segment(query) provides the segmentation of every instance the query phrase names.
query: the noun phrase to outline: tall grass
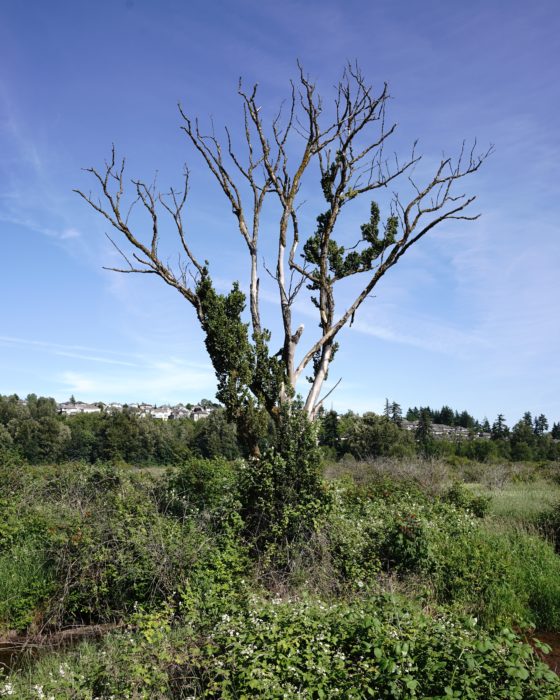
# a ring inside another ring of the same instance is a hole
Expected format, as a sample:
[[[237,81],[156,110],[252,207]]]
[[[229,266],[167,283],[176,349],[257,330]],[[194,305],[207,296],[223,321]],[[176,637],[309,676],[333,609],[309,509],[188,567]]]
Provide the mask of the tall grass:
[[[511,525],[524,525],[529,526],[534,525],[542,514],[560,502],[560,485],[554,482],[541,479],[529,481],[508,482],[500,488],[489,488],[479,484],[469,484],[470,488],[478,494],[491,496],[490,515]]]
[[[54,583],[43,552],[31,543],[23,543],[15,546],[9,550],[0,554],[0,626],[9,629],[21,630],[31,625],[54,588]]]

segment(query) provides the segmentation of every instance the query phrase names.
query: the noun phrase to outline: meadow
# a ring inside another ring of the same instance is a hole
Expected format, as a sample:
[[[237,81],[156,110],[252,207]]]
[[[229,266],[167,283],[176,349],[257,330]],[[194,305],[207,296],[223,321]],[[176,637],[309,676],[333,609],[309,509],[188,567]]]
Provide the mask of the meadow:
[[[312,526],[283,538],[251,539],[242,505],[248,465],[239,461],[193,459],[169,469],[76,463],[42,466],[3,465],[0,528],[0,619],[4,648],[0,695],[26,699],[161,698],[559,698],[560,680],[553,670],[557,658],[550,652],[560,633],[560,559],[556,552],[560,495],[560,464],[491,464],[411,458],[360,462],[350,459],[324,465],[322,486],[326,505]],[[56,648],[65,630],[97,630],[95,635]]]

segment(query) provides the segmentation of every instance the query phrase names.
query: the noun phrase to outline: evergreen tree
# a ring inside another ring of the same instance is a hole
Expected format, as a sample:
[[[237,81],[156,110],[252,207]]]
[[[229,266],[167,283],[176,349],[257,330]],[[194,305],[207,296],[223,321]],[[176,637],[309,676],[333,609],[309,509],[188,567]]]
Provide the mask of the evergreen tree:
[[[391,407],[388,398],[386,398],[385,401],[384,409],[383,414],[387,419],[390,419],[391,413]]]
[[[400,427],[402,423],[402,410],[401,406],[397,403],[393,402],[390,408],[390,420],[394,423]]]
[[[428,406],[424,407],[420,406],[419,411],[418,420],[420,420],[422,412],[426,412],[430,419],[430,422],[433,423],[434,421],[434,411]]]
[[[433,445],[432,420],[432,414],[428,407],[421,409],[417,428],[415,434],[419,449],[424,456],[431,454]]]
[[[475,425],[475,421],[473,417],[464,409],[459,416],[458,425],[467,429],[473,429]]]
[[[527,422],[526,415],[512,428],[510,441],[511,445],[511,455],[514,460],[529,460],[533,458],[533,447],[535,438],[532,427],[533,426]]]
[[[449,406],[445,405],[440,409],[440,421],[442,424],[451,426],[455,425],[454,418],[454,412]]]
[[[334,448],[338,450],[340,446],[339,418],[337,412],[331,409],[330,411],[326,412],[321,422],[320,435],[320,443],[326,446]]]
[[[497,440],[501,440],[507,438],[509,431],[503,414],[499,414],[493,424],[491,430],[491,435],[492,439]]]
[[[439,424],[441,424],[441,413],[439,410],[435,409],[431,412],[432,423]]]
[[[539,416],[534,418],[534,434],[538,436],[542,436],[548,429],[548,420],[544,414],[540,414]]]
[[[406,415],[406,420],[411,421],[415,421],[419,419],[420,410],[416,407],[415,406],[414,408],[408,408]]]
[[[194,447],[202,457],[211,459],[222,456],[230,460],[238,458],[240,454],[235,424],[227,420],[226,412],[222,409],[216,409],[208,417],[198,422],[195,427]]]

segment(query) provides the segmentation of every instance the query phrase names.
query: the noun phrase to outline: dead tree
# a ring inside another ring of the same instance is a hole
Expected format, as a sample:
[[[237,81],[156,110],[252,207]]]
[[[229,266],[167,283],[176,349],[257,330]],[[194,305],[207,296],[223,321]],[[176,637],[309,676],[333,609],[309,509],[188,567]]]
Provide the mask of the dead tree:
[[[243,320],[246,297],[235,283],[229,295],[217,294],[212,284],[209,265],[195,254],[192,239],[184,230],[183,215],[188,189],[188,170],[181,188],[164,193],[140,180],[132,180],[134,198],[131,205],[125,194],[124,161],[117,161],[115,150],[103,169],[89,168],[100,190],[99,196],[76,190],[118,233],[111,239],[126,263],[117,272],[153,274],[175,289],[195,308],[218,379],[218,397],[244,430],[259,412],[274,416],[293,399],[301,376],[306,373],[311,384],[304,398],[305,413],[313,419],[326,396],[320,396],[337,347],[337,335],[349,323],[382,278],[414,244],[439,225],[454,219],[472,220],[478,217],[467,212],[476,197],[456,192],[457,182],[477,171],[491,150],[478,154],[463,145],[456,159],[443,157],[428,180],[419,183],[412,173],[420,159],[415,144],[406,160],[386,156],[387,142],[397,127],[385,121],[389,96],[386,84],[375,94],[357,67],[348,64],[336,88],[329,118],[314,85],[301,68],[286,103],[268,122],[259,107],[257,85],[248,91],[238,84],[243,111],[242,148],[235,148],[233,134],[226,127],[223,139],[205,131],[179,106],[183,132],[209,169],[227,199],[249,257],[248,322]],[[274,236],[275,263],[267,268],[277,287],[284,336],[279,352],[269,351],[270,334],[262,325],[258,282],[262,272],[261,222],[264,204],[274,198],[280,212]],[[371,198],[369,219],[359,229],[349,247],[336,241],[341,212],[359,197]],[[302,231],[300,212],[302,192],[315,172],[325,201],[312,233]],[[293,310],[295,299],[306,289],[310,291],[320,327],[315,337],[305,338],[303,324],[294,329]],[[158,253],[162,216],[169,217],[176,231],[181,255],[175,267]],[[347,307],[337,313],[335,303],[338,284],[353,275],[362,279],[361,290]],[[131,208],[136,204],[144,209],[150,232],[128,224]],[[383,188],[393,192],[384,217],[374,198],[375,191]],[[410,194],[406,199],[394,189],[400,182]]]

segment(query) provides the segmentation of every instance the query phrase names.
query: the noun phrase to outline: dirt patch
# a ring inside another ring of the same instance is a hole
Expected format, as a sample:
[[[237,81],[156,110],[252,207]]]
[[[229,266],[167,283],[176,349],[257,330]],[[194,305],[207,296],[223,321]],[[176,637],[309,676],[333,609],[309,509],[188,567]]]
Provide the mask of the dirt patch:
[[[553,671],[560,675],[560,633],[556,632],[535,632],[529,641],[531,643],[537,654]],[[540,650],[535,648],[532,642],[533,637],[537,639],[541,642],[548,645],[551,649],[550,653],[545,655]]]

